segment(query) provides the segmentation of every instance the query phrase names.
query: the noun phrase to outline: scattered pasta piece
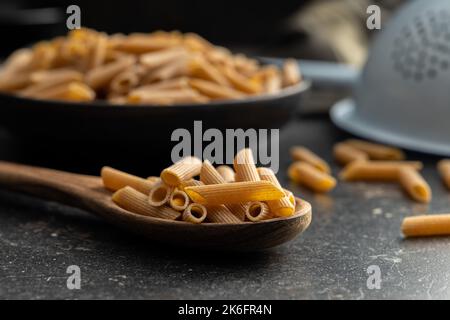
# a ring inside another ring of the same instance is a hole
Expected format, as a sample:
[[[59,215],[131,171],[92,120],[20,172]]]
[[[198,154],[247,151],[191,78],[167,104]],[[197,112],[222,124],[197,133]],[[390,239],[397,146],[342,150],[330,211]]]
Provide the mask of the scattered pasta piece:
[[[331,176],[319,170],[315,167],[305,162],[295,162],[288,168],[288,175],[292,181],[296,183],[301,184],[307,187],[316,192],[328,192],[332,190],[336,185],[336,180]]]
[[[328,164],[322,159],[310,150],[304,147],[296,146],[295,146],[290,149],[292,159],[295,161],[303,161],[308,163],[325,173],[330,174],[331,170]]]
[[[400,183],[405,190],[411,197],[413,199],[419,202],[425,203],[429,203],[431,201],[432,195],[431,189],[427,183],[423,178],[417,171],[412,168],[408,167],[404,167],[399,170],[399,179]]]
[[[355,139],[348,139],[345,143],[361,151],[367,153],[371,160],[405,160],[405,155],[403,151],[397,148],[387,146],[366,141]]]
[[[361,162],[352,162],[343,169],[340,174],[340,178],[345,181],[398,181],[399,177],[399,170],[404,167],[411,168],[417,171],[422,169],[423,165],[421,162],[413,161],[365,161]]]
[[[346,143],[338,143],[334,146],[333,151],[334,157],[337,162],[342,165],[346,165],[355,161],[366,161],[370,158],[369,157],[366,153]]]
[[[450,159],[443,159],[445,160],[441,160],[438,164],[438,170],[441,176],[443,181],[449,190],[450,188]]]
[[[405,237],[418,237],[437,236],[441,236],[450,235],[450,214],[441,214],[437,215],[428,215],[408,217],[403,220],[401,227],[401,229]]]

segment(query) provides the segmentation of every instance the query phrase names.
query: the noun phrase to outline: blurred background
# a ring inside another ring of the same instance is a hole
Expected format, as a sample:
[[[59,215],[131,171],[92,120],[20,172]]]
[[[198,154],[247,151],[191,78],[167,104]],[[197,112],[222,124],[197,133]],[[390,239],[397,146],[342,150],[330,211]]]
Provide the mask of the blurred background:
[[[17,48],[39,40],[66,33],[66,8],[72,4],[80,5],[82,25],[110,33],[119,32],[147,32],[160,29],[196,32],[217,44],[227,46],[235,50],[250,54],[345,62],[359,67],[364,63],[367,53],[367,46],[373,33],[363,27],[367,18],[366,9],[370,4],[378,4],[382,9],[382,19],[388,19],[392,10],[407,0],[288,0],[278,1],[271,4],[232,0],[224,1],[191,1],[171,0],[159,1],[139,0],[117,1],[29,0],[0,0],[0,35],[3,40],[0,55],[4,56]]]

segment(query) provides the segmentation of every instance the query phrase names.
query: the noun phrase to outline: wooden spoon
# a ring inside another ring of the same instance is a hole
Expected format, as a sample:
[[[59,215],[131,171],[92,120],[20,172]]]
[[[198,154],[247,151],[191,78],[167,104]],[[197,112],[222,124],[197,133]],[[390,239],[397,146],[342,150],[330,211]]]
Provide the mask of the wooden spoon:
[[[76,174],[54,170],[9,163],[0,161],[0,186],[13,190],[23,192],[79,208],[93,213],[103,218],[113,224],[144,236],[154,241],[179,246],[185,246],[206,249],[243,251],[256,250],[277,246],[292,239],[301,233],[309,226],[312,216],[310,204],[303,200],[297,199],[301,204],[294,216],[287,218],[280,218],[258,222],[246,222],[239,224],[223,224],[207,223],[196,225],[181,221],[171,221],[135,214],[120,208],[111,199],[111,192],[105,190],[100,177]]]

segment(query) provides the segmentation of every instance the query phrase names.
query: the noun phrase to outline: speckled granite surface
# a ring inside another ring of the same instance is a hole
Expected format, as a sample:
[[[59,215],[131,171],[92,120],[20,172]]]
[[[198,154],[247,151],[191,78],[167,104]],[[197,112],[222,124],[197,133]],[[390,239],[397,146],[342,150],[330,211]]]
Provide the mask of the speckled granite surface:
[[[450,194],[444,189],[434,168],[436,158],[413,154],[409,156],[426,162],[424,174],[432,186],[435,198],[429,207],[417,204],[407,199],[397,186],[388,184],[342,183],[329,195],[314,195],[303,189],[288,184],[284,171],[288,164],[288,148],[295,144],[304,144],[330,160],[332,144],[344,136],[325,119],[296,119],[281,132],[282,169],[279,176],[284,184],[314,205],[313,224],[302,236],[287,244],[264,252],[237,255],[227,254],[200,253],[159,246],[110,226],[84,212],[52,203],[0,190],[0,298],[78,298],[223,299],[307,299],[450,298],[449,278],[450,274],[450,238],[403,240],[400,233],[400,224],[403,217],[413,214],[450,211]],[[70,265],[78,265],[81,269],[81,290],[68,290],[66,268]],[[370,290],[367,286],[367,267],[377,265],[381,272],[381,288]],[[15,159],[14,145],[5,138],[0,138],[0,159]]]

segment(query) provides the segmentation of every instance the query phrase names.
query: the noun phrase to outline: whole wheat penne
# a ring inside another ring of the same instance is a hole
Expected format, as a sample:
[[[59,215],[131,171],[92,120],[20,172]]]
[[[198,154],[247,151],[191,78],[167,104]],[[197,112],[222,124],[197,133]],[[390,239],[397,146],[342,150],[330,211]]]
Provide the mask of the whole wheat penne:
[[[450,189],[450,159],[443,159],[445,160],[441,160],[438,164],[438,170],[441,176],[443,181],[447,187],[448,188]]]
[[[261,84],[246,77],[240,74],[233,68],[229,66],[223,66],[219,69],[231,85],[238,90],[244,92],[248,94],[255,94],[261,92],[262,88]]]
[[[255,163],[252,152],[252,150],[248,148],[244,148],[237,153],[235,157],[233,165],[236,172],[237,181],[259,181],[260,179]]]
[[[268,181],[247,181],[245,182],[239,182],[189,187],[185,188],[185,190],[193,201],[199,203],[211,205],[238,203],[244,203],[254,201],[261,201],[276,200],[280,199],[285,195],[284,192],[277,187],[272,183]]]
[[[300,82],[301,80],[301,76],[299,67],[297,61],[293,59],[288,59],[284,62],[283,67],[283,82],[284,86],[291,86],[296,84]]]
[[[213,82],[200,79],[189,79],[189,85],[193,88],[197,90],[201,93],[213,99],[237,99],[241,98],[245,95],[238,91],[231,88],[225,86],[219,85]]]
[[[28,86],[31,82],[29,73],[16,73],[4,72],[0,74],[0,91],[7,92],[9,92],[22,89]]]
[[[190,203],[190,200],[187,194],[183,191],[177,189],[175,190],[174,190],[170,196],[169,203],[172,208],[178,211],[184,211]]]
[[[184,88],[186,89],[174,90],[148,91],[137,91],[131,92],[128,96],[128,102],[136,104],[155,104],[155,102],[162,104],[189,103],[204,103],[208,101],[208,98],[189,88]]]
[[[403,151],[397,148],[387,146],[366,141],[355,139],[345,140],[345,143],[354,147],[368,154],[369,158],[375,160],[405,160],[405,155]]]
[[[107,56],[108,44],[108,37],[104,34],[99,34],[96,38],[96,40],[90,56],[88,62],[87,66],[88,70],[91,70],[96,68],[102,65],[105,61]]]
[[[206,205],[207,211],[207,219],[209,222],[216,223],[229,223],[227,224],[236,223],[241,223],[242,221],[237,217],[224,205]]]
[[[140,82],[140,72],[137,66],[133,66],[124,70],[118,74],[111,80],[109,88],[111,93],[118,94],[125,94],[129,93],[131,89],[137,86]]]
[[[82,73],[76,70],[69,68],[59,68],[57,69],[45,70],[32,72],[30,75],[30,79],[33,84],[43,83],[55,85],[63,82],[74,81],[82,81],[83,77]]]
[[[331,176],[319,170],[315,167],[305,162],[295,162],[289,167],[288,172],[288,177],[296,183],[301,184],[317,192],[327,192],[333,189],[336,185],[336,180]]]
[[[251,76],[252,75],[258,70],[259,66],[259,65],[257,61],[253,59],[249,59],[249,58],[242,54],[235,54],[233,58],[233,65],[236,69],[239,72],[247,76]]]
[[[229,86],[230,84],[226,78],[215,66],[210,63],[204,58],[201,56],[197,56],[189,61],[188,66],[188,73],[193,77],[199,78],[213,82],[218,84],[222,86]]]
[[[157,81],[164,81],[180,77],[187,75],[188,71],[187,59],[181,58],[173,62],[163,65],[158,68],[153,70],[143,78],[143,83],[153,83]]]
[[[174,191],[174,187],[166,185],[163,181],[159,181],[159,182],[154,183],[149,193],[148,200],[148,201],[150,205],[158,207],[163,205],[168,204],[172,194]]]
[[[198,180],[194,179],[190,179],[188,180],[182,181],[178,187],[179,189],[184,191],[184,188],[191,186],[195,186],[204,185],[204,183]]]
[[[105,188],[112,191],[116,191],[125,187],[129,186],[138,191],[146,195],[148,195],[154,184],[153,182],[118,170],[110,167],[105,166],[101,170],[101,177]]]
[[[30,69],[46,69],[50,68],[57,54],[55,49],[49,42],[43,41],[33,46],[33,54],[30,63]]]
[[[186,33],[183,38],[183,41],[185,45],[189,48],[194,51],[205,51],[210,50],[215,47],[208,41],[202,37],[197,34],[193,33]]]
[[[15,51],[4,61],[1,70],[0,68],[0,73],[19,73],[30,69],[30,64],[32,59],[33,53],[32,49],[27,48],[23,48]]]
[[[143,54],[149,52],[165,49],[179,44],[179,40],[172,38],[158,38],[135,36],[136,37],[130,36],[128,38],[116,39],[113,48],[116,50],[125,52],[133,54]]]
[[[280,73],[276,67],[272,67],[270,68],[266,68],[264,76],[264,86],[265,92],[272,94],[277,93],[281,90],[282,86],[282,79]]]
[[[293,193],[289,190],[285,189],[283,189],[285,193],[289,200],[294,206],[295,208],[296,202],[295,197]]]
[[[226,165],[221,165],[216,168],[217,171],[222,177],[226,183],[233,182],[235,181],[235,174],[234,170],[230,167]]]
[[[68,82],[33,93],[31,96],[35,98],[44,99],[56,100],[75,101],[91,101],[95,99],[96,94],[91,88],[84,84],[79,82]]]
[[[268,204],[261,202],[257,201],[259,202],[252,202],[247,206],[247,210],[246,215],[247,219],[253,222],[255,222],[270,219],[273,217],[269,208]]]
[[[419,173],[415,169],[408,167],[403,167],[399,169],[399,181],[401,185],[405,190],[411,197],[413,199],[419,202],[425,203],[429,203],[431,201],[432,195],[431,189],[428,184]]]
[[[88,72],[85,77],[85,80],[88,85],[95,90],[107,86],[115,76],[135,63],[135,58],[131,56],[126,56],[114,62],[109,63],[105,65],[99,66],[89,71]]]
[[[348,144],[344,143],[337,143],[333,148],[333,152],[335,160],[340,164],[342,165],[346,165],[354,161],[365,161],[369,159],[368,154]]]
[[[349,164],[341,171],[340,176],[341,179],[347,181],[398,181],[399,171],[402,168],[407,167],[417,171],[422,169],[423,165],[421,162],[413,161],[357,161]]]
[[[291,156],[294,161],[303,161],[308,163],[315,167],[319,170],[328,174],[332,171],[331,170],[328,164],[321,158],[310,150],[304,147],[299,146],[295,146],[290,149]]]
[[[163,50],[147,53],[140,56],[139,60],[141,64],[149,69],[152,69],[171,62],[180,58],[184,58],[188,55],[185,49],[181,47],[174,47]]]
[[[450,235],[450,214],[440,214],[438,215],[427,215],[408,217],[404,218],[403,223],[402,221],[401,229],[405,237],[416,237],[439,236],[443,236]]]
[[[150,176],[146,178],[148,179],[147,180],[151,182],[151,183],[155,183],[160,181],[160,177],[156,176]]]
[[[186,157],[177,162],[171,166],[165,169],[161,173],[161,178],[167,185],[172,186],[177,186],[183,181],[188,180],[200,174],[200,169],[201,171],[202,164],[201,160],[195,157],[189,156],[191,157]]]
[[[127,186],[115,192],[112,198],[113,202],[122,208],[133,213],[148,216],[165,219],[174,220],[178,219],[181,215],[181,213],[171,208],[166,206],[156,207],[149,204],[147,200],[147,196],[136,190],[132,188]]]
[[[179,77],[181,78],[169,79],[171,80],[166,80],[156,83],[149,84],[141,86],[135,88],[131,93],[138,91],[147,91],[168,90],[175,90],[184,89],[189,87],[189,83],[187,78],[185,77]]]
[[[208,160],[205,160],[202,165],[200,174],[200,178],[203,183],[208,185],[211,184],[222,184],[226,183],[225,179],[219,173]],[[231,204],[225,204],[225,207],[234,215],[241,221],[243,221],[245,217],[246,208],[244,204],[240,203],[235,203]]]
[[[290,195],[285,194],[285,196],[279,200],[267,201],[267,205],[269,206],[271,213],[277,216],[281,217],[285,217],[290,216],[294,214],[295,204],[291,202]],[[271,182],[279,188],[282,189],[280,184],[274,173],[271,169],[267,168],[257,168],[261,180],[265,180]]]
[[[191,203],[184,211],[182,215],[182,220],[184,221],[193,223],[198,224],[203,222],[207,217],[208,212],[205,206],[202,205],[197,203]]]

